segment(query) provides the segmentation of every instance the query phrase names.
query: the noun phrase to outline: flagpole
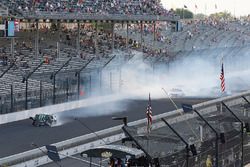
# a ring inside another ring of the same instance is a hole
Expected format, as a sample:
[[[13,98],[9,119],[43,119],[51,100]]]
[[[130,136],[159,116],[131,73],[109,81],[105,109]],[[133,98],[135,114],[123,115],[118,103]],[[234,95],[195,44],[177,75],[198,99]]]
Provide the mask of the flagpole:
[[[150,126],[149,113],[150,115],[149,111],[150,113],[151,101],[150,94],[149,92],[149,97],[147,111],[147,152],[150,152],[149,141],[149,137],[150,129],[151,127],[150,128],[151,124]]]
[[[151,103],[151,99],[150,94],[149,92],[149,97],[147,111],[147,128],[148,134],[150,132],[152,124],[151,118],[149,117],[152,117],[152,112]]]

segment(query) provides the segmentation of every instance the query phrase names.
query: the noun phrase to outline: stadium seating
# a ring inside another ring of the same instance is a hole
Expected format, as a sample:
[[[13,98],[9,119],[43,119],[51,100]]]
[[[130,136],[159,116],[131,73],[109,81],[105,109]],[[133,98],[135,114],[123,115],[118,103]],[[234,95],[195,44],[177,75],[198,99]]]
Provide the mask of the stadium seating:
[[[74,13],[76,12],[86,14],[90,14],[97,13],[101,14],[136,15],[172,15],[172,12],[164,9],[160,3],[156,0],[143,0],[145,1],[137,0],[98,0],[93,1],[91,0],[82,0],[60,1],[54,0],[46,1],[48,0],[43,1],[39,0],[24,0],[26,1],[18,0],[4,0],[2,3],[9,7],[14,11],[19,13],[28,12],[50,12],[50,14],[57,13]]]
[[[97,33],[93,24],[89,24],[81,23],[80,36],[80,48],[78,54],[77,45],[77,27],[67,28],[69,26],[63,23],[59,33],[58,28],[55,24],[55,28],[50,28],[40,24],[39,31],[39,52],[36,56],[35,43],[35,25],[28,22],[27,29],[22,26],[15,40],[15,46],[14,53],[11,53],[11,42],[7,39],[0,39],[0,69],[1,73],[7,69],[15,61],[15,66],[8,71],[1,79],[0,90],[1,98],[6,104],[10,104],[10,85],[14,85],[14,95],[17,101],[22,101],[25,90],[25,83],[22,82],[23,78],[36,68],[43,60],[48,59],[49,63],[44,64],[37,70],[32,75],[29,80],[29,99],[39,95],[40,88],[39,85],[41,80],[43,82],[42,89],[46,92],[44,98],[49,99],[52,95],[53,83],[51,79],[52,73],[58,70],[66,62],[71,58],[71,61],[58,73],[56,83],[57,95],[62,96],[65,94],[66,86],[65,80],[69,78],[71,86],[70,90],[72,94],[76,94],[76,86],[77,78],[74,73],[85,65],[91,58],[95,58],[83,72],[84,74],[81,83],[91,82],[91,80],[97,80],[97,78],[86,78],[94,71],[100,70],[112,57],[112,39],[111,32],[99,29]],[[218,56],[222,51],[229,56],[237,54],[246,54],[242,51],[248,51],[247,47],[250,43],[250,29],[247,24],[243,24],[239,21],[220,21],[209,18],[205,20],[188,20],[183,22],[183,31],[179,32],[171,32],[171,25],[167,23],[163,24],[156,23],[156,40],[154,41],[153,24],[143,24],[143,42],[141,45],[141,31],[140,24],[129,24],[129,40],[128,51],[126,48],[126,26],[119,24],[115,24],[114,47],[114,53],[120,57],[112,61],[112,65],[117,66],[132,57],[131,52],[135,50],[140,52],[143,51],[143,60],[151,64],[160,63],[165,63],[178,57],[186,57],[191,55],[210,56]],[[71,13],[86,15],[92,15],[96,14],[117,16],[122,15],[129,16],[133,15],[148,16],[152,15],[165,16],[174,16],[173,12],[165,10],[159,1],[155,0],[83,0],[60,1],[54,0],[2,0],[0,3],[9,7],[11,14],[20,16],[24,14],[41,13],[50,15],[57,14],[62,16],[66,16]],[[98,50],[95,50],[95,44],[98,44]],[[97,34],[97,41],[93,40],[96,34]]]

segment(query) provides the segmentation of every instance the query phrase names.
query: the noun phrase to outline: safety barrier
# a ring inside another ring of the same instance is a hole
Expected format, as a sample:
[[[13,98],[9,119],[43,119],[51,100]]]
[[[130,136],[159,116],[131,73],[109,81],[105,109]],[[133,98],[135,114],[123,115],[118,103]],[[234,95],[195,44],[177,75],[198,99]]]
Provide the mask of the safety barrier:
[[[49,114],[53,114],[66,111],[77,109],[85,107],[88,107],[104,103],[106,103],[120,100],[125,98],[121,95],[106,95],[108,96],[104,96],[94,97],[77,101],[70,102],[66,103],[59,104],[37,108],[32,109],[18,112],[0,115],[0,124],[3,124],[18,121],[22,120],[27,119],[30,117],[34,117],[36,114],[45,113]]]
[[[96,134],[101,138],[96,140],[97,135],[93,134],[89,134],[78,137],[57,143],[53,144],[58,147],[60,153],[67,155],[74,155],[81,152],[93,147],[111,143],[116,142],[122,139],[124,135],[121,130],[121,125],[117,126],[111,128],[96,132]],[[0,159],[0,165],[4,164],[9,165],[20,167],[25,167],[38,166],[50,162],[46,155],[44,155],[38,148],[33,150]],[[222,101],[226,103],[229,107],[237,105],[247,103],[243,100],[242,95],[249,99],[250,91],[245,92],[237,94],[232,96],[220,98],[195,105],[193,107],[203,114],[206,114],[218,111],[218,106]],[[193,118],[198,116],[195,114],[183,114],[182,108],[174,111],[161,114],[153,117],[154,123],[152,128],[157,129],[166,126],[162,123],[161,118],[165,118],[171,124],[179,122]],[[146,131],[146,124],[147,120],[142,118],[141,120],[135,121],[128,124],[130,126],[135,126],[139,127],[139,131]],[[40,148],[45,151],[44,147]]]

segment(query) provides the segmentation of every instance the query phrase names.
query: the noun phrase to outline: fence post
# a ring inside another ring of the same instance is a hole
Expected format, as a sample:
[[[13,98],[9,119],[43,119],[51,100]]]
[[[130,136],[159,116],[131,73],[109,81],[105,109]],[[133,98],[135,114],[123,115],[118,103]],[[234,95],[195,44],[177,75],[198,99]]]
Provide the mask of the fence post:
[[[66,98],[68,102],[69,99],[69,78],[67,78],[66,83]]]
[[[99,81],[100,91],[102,91],[102,69],[99,69]]]
[[[110,73],[110,89],[112,93],[112,70]]]
[[[78,72],[77,75],[78,75],[77,82],[77,92],[78,96],[77,96],[79,101],[80,97],[80,88],[81,76],[81,72]]]
[[[90,87],[89,91],[89,95],[91,95],[91,94],[92,84],[91,86],[92,82],[91,79],[92,81],[91,76],[91,75],[90,73],[89,79],[89,83]]]
[[[25,79],[26,81],[25,96],[25,110],[29,109],[28,108],[28,79]]]
[[[40,107],[42,107],[42,81],[40,81],[40,101],[39,104],[40,102]]]
[[[56,92],[55,88],[56,90],[55,85],[55,75],[53,73],[53,104],[57,103],[56,102],[56,93],[55,95]]]
[[[11,112],[13,112],[14,107],[13,106],[14,102],[13,104],[13,85],[11,85]]]

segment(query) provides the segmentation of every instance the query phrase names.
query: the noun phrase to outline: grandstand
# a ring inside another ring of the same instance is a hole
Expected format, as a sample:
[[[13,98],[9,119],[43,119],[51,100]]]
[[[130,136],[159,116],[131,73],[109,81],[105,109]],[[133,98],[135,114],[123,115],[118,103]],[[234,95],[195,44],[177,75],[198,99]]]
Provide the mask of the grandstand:
[[[172,18],[174,20],[176,16],[174,15],[172,11],[168,11],[163,8],[159,1],[144,1],[142,2],[138,0],[134,1],[123,1],[119,0],[113,1],[99,1],[93,2],[88,0],[86,1],[77,0],[69,1],[61,1],[59,2],[55,0],[51,1],[28,0],[26,1],[12,0],[11,2],[7,1],[4,1],[1,3],[8,7],[11,14],[22,17],[27,18],[38,19],[46,19],[50,18],[59,19],[66,19],[64,18],[73,19],[77,19],[79,20],[89,18],[90,21],[95,19],[100,20],[105,20],[106,17],[112,20],[126,20],[127,16],[132,17],[129,19],[140,20],[137,18],[144,19],[145,14],[147,16],[146,20],[150,19],[154,20],[157,15],[158,19],[166,17]]]
[[[203,20],[181,20],[182,24],[181,31],[177,30],[177,25],[180,21],[173,10],[165,10],[159,0],[60,0],[1,0],[0,7],[1,24],[13,21],[17,24],[14,37],[9,37],[5,31],[0,41],[0,115],[4,115],[25,110],[89,98],[93,95],[108,95],[114,93],[119,93],[123,88],[126,92],[126,85],[122,79],[122,69],[134,58],[139,58],[154,70],[157,67],[168,66],[173,61],[192,56],[209,57],[216,59],[222,53],[228,56],[230,62],[237,55],[247,56],[250,51],[250,28],[248,23],[244,24],[239,20],[216,20],[210,17]],[[200,133],[196,125],[203,126],[206,131],[205,136],[208,140],[203,142],[193,136],[188,132],[179,127],[183,122],[179,124],[174,124],[184,137],[197,145],[200,156],[190,156],[189,164],[185,160],[185,149],[178,138],[171,136],[167,138],[161,136],[166,136],[172,132],[163,128],[154,129],[151,135],[137,132],[144,124],[126,128],[146,150],[154,160],[158,158],[161,164],[172,164],[169,166],[179,166],[184,164],[193,166],[204,165],[208,153],[212,155],[215,151],[209,144],[214,142],[214,137],[199,119],[192,117],[191,122],[195,132]],[[240,138],[239,129],[235,128],[235,122],[231,121],[228,125],[216,126],[220,123],[213,119],[211,124],[220,132],[230,139],[225,147],[220,143],[219,148],[223,160],[220,164],[231,166],[240,160],[240,146],[237,142]],[[233,108],[241,111],[238,115],[242,118],[247,110],[243,104],[238,105]],[[214,112],[205,115],[208,119],[213,116]],[[245,135],[243,140],[247,141],[249,136]],[[225,108],[220,108],[221,112],[225,112]],[[241,91],[247,89],[243,86]],[[135,145],[129,143],[128,147]],[[116,143],[121,145],[121,140]],[[248,145],[248,141],[242,144]],[[237,157],[231,158],[232,154]],[[165,152],[166,147],[169,152]],[[247,158],[249,154],[243,156]],[[214,101],[213,106],[217,105]]]
[[[2,103],[1,108],[1,113],[6,113],[25,109],[21,106],[17,104],[25,99],[26,109],[50,104],[50,98],[55,103],[62,102],[69,99],[77,99],[79,92],[79,87],[84,87],[85,95],[91,95],[87,92],[96,92],[93,90],[88,90],[98,86],[97,81],[101,88],[103,77],[99,74],[92,77],[91,73],[98,73],[110,63],[113,67],[122,65],[133,56],[130,50],[127,54],[128,49],[140,49],[140,44],[137,42],[128,40],[115,32],[120,30],[114,26],[116,22],[132,21],[131,24],[138,22],[143,29],[143,24],[149,23],[152,27],[156,20],[164,20],[169,21],[178,19],[172,11],[168,11],[163,8],[159,1],[130,1],[126,2],[122,1],[98,1],[93,4],[92,1],[64,1],[60,2],[56,1],[14,1],[2,1],[1,5],[7,8],[10,16],[18,22],[19,29],[14,38],[2,39],[1,44],[0,54],[2,62],[2,78],[6,83],[1,96]],[[154,56],[155,62],[157,62],[168,56],[158,53]],[[81,78],[73,77],[80,68],[84,74]],[[110,84],[114,82],[117,85],[108,87],[120,87],[118,82],[110,80]],[[145,47],[148,57],[152,57],[154,51],[150,53]],[[26,77],[31,78],[28,84],[24,83]],[[44,60],[49,61],[39,66]],[[53,77],[54,73],[58,76]],[[51,88],[53,93],[45,93],[51,92]],[[86,68],[83,71],[82,67]],[[25,97],[20,96],[25,94]]]

